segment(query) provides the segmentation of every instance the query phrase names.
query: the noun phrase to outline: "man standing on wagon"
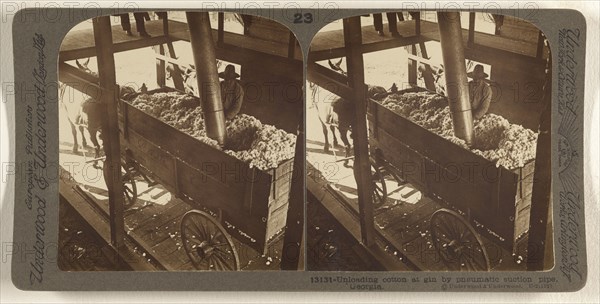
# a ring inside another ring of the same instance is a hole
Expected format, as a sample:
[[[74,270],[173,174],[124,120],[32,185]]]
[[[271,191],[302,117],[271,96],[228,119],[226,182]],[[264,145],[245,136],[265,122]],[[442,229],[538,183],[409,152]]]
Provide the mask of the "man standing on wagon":
[[[489,108],[492,96],[492,91],[490,87],[485,80],[488,76],[484,71],[482,64],[477,64],[471,72],[467,73],[467,76],[472,79],[469,83],[469,94],[472,113],[473,119],[479,119],[483,117],[487,112]]]
[[[219,77],[224,79],[220,83],[221,95],[225,117],[228,120],[232,119],[238,114],[241,109],[244,96],[244,91],[238,79],[241,76],[235,72],[235,67],[229,63],[226,67],[224,72],[219,73]]]

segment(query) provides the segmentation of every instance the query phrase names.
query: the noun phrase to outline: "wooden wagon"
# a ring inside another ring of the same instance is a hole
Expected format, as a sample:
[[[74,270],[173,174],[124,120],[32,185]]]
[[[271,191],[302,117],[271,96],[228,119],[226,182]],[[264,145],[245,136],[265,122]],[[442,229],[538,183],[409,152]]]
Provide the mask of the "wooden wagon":
[[[234,270],[239,269],[239,259],[231,238],[232,236],[260,252],[265,252],[269,246],[281,233],[285,227],[293,166],[293,159],[287,160],[274,169],[266,170],[251,168],[248,164],[173,127],[153,116],[144,112],[121,99],[119,118],[122,148],[126,156],[126,168],[139,168],[159,182],[173,194],[197,209],[186,213],[181,220],[181,234],[185,250],[197,269]],[[148,93],[163,92],[173,89],[162,88]]]
[[[373,175],[374,202],[385,201],[387,194],[385,187],[384,175],[391,174],[397,179],[410,183],[426,195],[440,201],[446,208],[436,211],[432,216],[430,222],[430,230],[433,243],[443,260],[449,267],[466,268],[473,270],[490,270],[490,261],[480,235],[485,235],[506,250],[515,254],[517,241],[527,232],[529,225],[529,214],[533,182],[534,160],[528,162],[521,168],[509,170],[457,145],[390,110],[373,100],[369,100],[368,108],[369,141]],[[424,91],[420,88],[412,88],[398,93]]]

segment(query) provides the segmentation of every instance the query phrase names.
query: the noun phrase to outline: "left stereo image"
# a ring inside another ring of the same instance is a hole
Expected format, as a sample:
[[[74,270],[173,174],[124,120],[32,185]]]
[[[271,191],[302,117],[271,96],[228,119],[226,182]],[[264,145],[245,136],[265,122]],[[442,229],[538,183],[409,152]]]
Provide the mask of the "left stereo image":
[[[208,271],[303,270],[304,185],[302,176],[305,156],[295,151],[303,151],[303,73],[302,52],[294,34],[282,24],[257,16],[219,12],[148,11],[92,18],[71,29],[62,42],[59,55],[59,124],[60,200],[58,265],[64,271],[130,270],[135,271]]]

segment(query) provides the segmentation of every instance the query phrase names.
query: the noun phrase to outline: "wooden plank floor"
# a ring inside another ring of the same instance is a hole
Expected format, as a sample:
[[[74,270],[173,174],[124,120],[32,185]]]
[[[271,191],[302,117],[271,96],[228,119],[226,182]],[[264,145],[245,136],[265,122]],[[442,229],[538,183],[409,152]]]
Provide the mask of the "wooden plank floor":
[[[412,20],[397,23],[398,32],[404,37],[400,38],[395,38],[390,35],[383,36],[379,36],[371,24],[362,27],[362,33],[363,45],[369,46],[370,51],[382,50],[397,47],[402,44],[402,40],[410,41],[415,34],[415,21]],[[474,40],[476,45],[487,47],[494,49],[535,58],[537,47],[537,40],[533,41],[526,41],[516,40],[505,37],[478,32],[475,32]],[[334,30],[332,31],[319,32],[312,41],[309,56],[318,60],[341,57],[344,53],[344,42],[342,30]],[[440,41],[438,24],[430,21],[421,20],[421,35],[424,41]],[[463,29],[463,36],[465,47],[467,44],[468,30]],[[384,24],[384,28],[388,28],[387,24]],[[469,51],[468,49],[465,51],[468,56]],[[396,40],[396,44],[390,43]]]
[[[138,260],[146,260],[156,261],[160,268],[167,270],[195,270],[182,246],[180,230],[180,222],[183,215],[194,207],[173,196],[160,185],[150,186],[139,176],[136,181],[139,196],[137,202],[125,212],[125,227],[128,237],[128,243],[132,244],[132,251],[139,256]],[[69,203],[76,202],[88,209],[98,211],[91,215],[87,216],[86,220],[95,220],[94,228],[103,230],[103,235],[108,234],[108,194],[103,178],[88,178],[96,175],[91,167],[86,167],[82,171],[72,170],[72,184],[68,188],[77,186],[83,190],[84,195],[70,192]],[[279,270],[283,243],[283,238],[279,237],[273,242],[264,255],[233,238],[234,244],[238,252],[242,270]],[[65,146],[60,149],[60,163],[84,163],[90,154],[81,154],[77,155],[70,153],[70,148]]]
[[[170,41],[190,41],[188,24],[184,22],[169,20],[169,35],[164,37],[162,20],[152,20],[145,23],[147,32],[153,37],[145,38],[138,36],[136,31],[135,24],[132,24],[132,32],[137,34],[129,36],[122,30],[120,25],[113,25],[112,29],[113,43],[115,52],[118,52],[156,45]],[[82,29],[69,32],[64,39],[60,47],[60,55],[61,61],[71,60],[95,56],[95,46],[94,37],[92,29]],[[283,57],[288,57],[288,42],[279,42],[267,41],[229,32],[224,32],[224,43],[251,50],[267,54]],[[297,44],[295,54],[295,59],[302,60],[302,52]],[[217,31],[213,29],[212,37],[216,41],[218,36]]]

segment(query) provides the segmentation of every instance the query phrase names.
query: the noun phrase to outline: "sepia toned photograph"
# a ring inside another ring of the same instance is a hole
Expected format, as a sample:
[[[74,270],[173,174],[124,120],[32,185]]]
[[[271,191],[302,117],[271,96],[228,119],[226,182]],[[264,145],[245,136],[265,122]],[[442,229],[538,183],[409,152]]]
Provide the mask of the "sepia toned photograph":
[[[60,199],[58,265],[62,271],[95,271],[118,270],[145,271],[254,271],[303,270],[304,155],[295,151],[304,149],[303,126],[304,101],[302,52],[294,34],[284,25],[263,17],[234,13],[214,12],[148,11],[92,18],[73,27],[61,43],[59,55],[59,81]]]
[[[552,218],[550,138],[552,64],[549,45],[544,34],[533,24],[515,17],[479,12],[389,11],[352,17],[330,23],[319,31],[311,43],[307,66],[306,136],[307,180],[306,270],[336,271],[539,271],[552,269],[554,265],[553,224]]]

